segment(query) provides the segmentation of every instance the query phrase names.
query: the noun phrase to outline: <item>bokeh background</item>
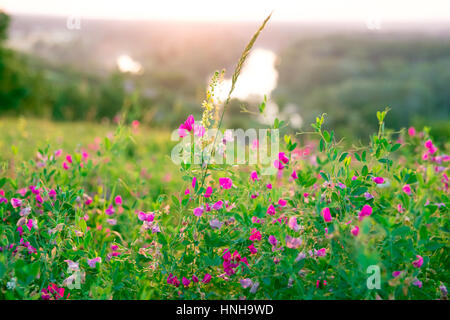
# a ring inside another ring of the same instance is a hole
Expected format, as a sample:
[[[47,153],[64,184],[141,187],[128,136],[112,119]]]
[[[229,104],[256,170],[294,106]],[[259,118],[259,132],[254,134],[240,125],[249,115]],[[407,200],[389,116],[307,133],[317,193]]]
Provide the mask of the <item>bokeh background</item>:
[[[312,120],[323,112],[328,114],[326,125],[336,130],[338,136],[364,140],[377,126],[375,112],[389,106],[388,126],[396,130],[408,126],[431,126],[431,134],[437,142],[448,143],[450,135],[450,4],[446,1],[316,1],[312,3],[301,1],[86,1],[45,1],[1,0],[0,8],[0,116],[11,122],[16,118],[41,119],[44,127],[50,122],[85,122],[106,125],[113,123],[126,107],[130,112],[126,121],[138,120],[144,126],[168,131],[175,128],[191,113],[198,119],[208,82],[215,70],[227,69],[221,92],[225,92],[235,65],[245,45],[264,18],[273,10],[273,17],[256,43],[238,82],[232,103],[225,119],[227,127],[258,127],[273,122],[275,117],[288,121],[291,131],[309,131]],[[242,107],[255,111],[265,94],[268,98],[267,116],[257,117],[241,112]]]

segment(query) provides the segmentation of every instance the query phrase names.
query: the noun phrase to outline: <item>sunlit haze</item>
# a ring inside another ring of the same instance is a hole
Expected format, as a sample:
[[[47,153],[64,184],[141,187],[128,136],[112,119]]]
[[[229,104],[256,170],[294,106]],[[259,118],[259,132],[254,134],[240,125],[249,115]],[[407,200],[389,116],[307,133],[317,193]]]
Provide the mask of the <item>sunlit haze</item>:
[[[413,1],[402,0],[394,1],[387,0],[369,1],[354,0],[346,1],[325,0],[319,1],[303,1],[271,0],[249,1],[234,0],[222,1],[194,0],[190,1],[178,0],[154,1],[129,0],[125,1],[95,0],[96,1],[84,0],[71,1],[65,0],[0,0],[0,7],[14,14],[38,14],[68,16],[78,16],[88,18],[121,19],[178,20],[204,21],[209,20],[233,21],[244,20],[251,21],[260,19],[274,9],[274,21],[323,22],[353,22],[366,21],[370,19],[379,19],[384,21],[401,22],[443,22],[450,21],[450,2],[445,0]]]

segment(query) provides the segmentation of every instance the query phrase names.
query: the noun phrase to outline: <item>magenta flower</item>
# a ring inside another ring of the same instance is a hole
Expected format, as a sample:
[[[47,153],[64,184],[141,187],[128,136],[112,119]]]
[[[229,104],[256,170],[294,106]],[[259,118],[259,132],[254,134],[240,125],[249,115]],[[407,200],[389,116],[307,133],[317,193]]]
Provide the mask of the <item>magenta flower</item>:
[[[326,248],[322,248],[318,250],[315,250],[315,254],[320,257],[324,257],[326,254]]]
[[[274,162],[274,167],[278,169],[278,170],[282,170],[284,167],[283,163],[277,159]]]
[[[55,157],[58,157],[62,155],[63,150],[61,149],[59,149],[54,152]]]
[[[212,208],[215,210],[219,210],[222,209],[223,205],[223,201],[220,200],[218,201],[217,202],[213,204]]]
[[[272,184],[268,184],[266,185],[267,189],[272,189]]]
[[[66,157],[66,161],[71,164],[73,161],[71,155],[67,155]]]
[[[113,205],[111,205],[105,210],[105,214],[110,215],[114,214],[115,213],[115,209],[114,209]]]
[[[279,159],[282,163],[287,164],[289,162],[289,158],[286,156],[284,152],[280,152],[278,156]]]
[[[123,202],[122,198],[119,194],[117,197],[116,195],[114,202],[115,200],[115,204],[118,206],[121,206]]]
[[[283,207],[287,205],[287,201],[283,199],[279,199],[278,204],[279,206]]]
[[[267,214],[271,215],[275,215],[276,211],[274,206],[271,204],[270,205],[267,210]]]
[[[57,193],[56,192],[54,189],[51,189],[48,194],[48,196],[52,198],[56,198]]]
[[[142,221],[145,221],[150,222],[154,221],[154,213],[145,213],[141,211],[139,212],[138,213],[138,219]]]
[[[211,197],[213,190],[211,186],[208,186],[204,194],[204,197],[207,198]]]
[[[183,277],[182,280],[182,284],[183,284],[185,288],[189,287],[189,286],[191,282],[190,280],[185,277]]]
[[[402,191],[406,193],[407,195],[411,195],[412,191],[410,186],[409,184],[405,184],[402,188]]]
[[[69,165],[65,162],[64,161],[62,165],[65,170],[68,170],[69,169]]]
[[[193,212],[195,216],[199,216],[198,217],[202,216],[202,215],[204,211],[203,207],[199,207],[195,208]]]
[[[254,227],[251,231],[251,236],[250,234],[249,240],[254,241],[260,241],[262,238],[262,236],[260,232],[255,228]]]
[[[219,178],[219,182],[220,186],[224,189],[230,189],[232,186],[232,181],[231,179],[227,177],[222,177],[224,178]]]
[[[376,184],[383,184],[385,180],[383,179],[385,178],[379,177],[373,177],[372,181],[373,180]]]
[[[402,271],[394,271],[392,274],[393,277],[395,278],[401,275],[402,273]]]
[[[254,181],[258,181],[259,179],[258,175],[256,171],[252,171],[250,175],[251,180],[254,182]]]
[[[294,180],[298,179],[298,176],[296,171],[294,169],[291,175],[292,179]]]
[[[270,235],[268,239],[269,243],[273,246],[276,246],[278,242],[275,236],[271,235]]]
[[[416,255],[417,260],[413,261],[412,263],[414,267],[419,268],[423,265],[423,257],[419,255]]]
[[[355,226],[352,230],[351,228],[351,232],[354,236],[358,236],[359,232],[359,230],[360,230],[358,226]]]
[[[202,283],[206,283],[205,284],[210,282],[211,278],[212,278],[210,274],[206,273],[208,274],[205,274],[204,279],[203,277]]]
[[[248,246],[249,250],[250,250],[250,254],[256,254],[258,252],[253,243],[252,244]]]
[[[195,275],[192,276],[192,280],[194,283],[198,283],[199,281],[198,277]]]
[[[97,263],[101,263],[102,260],[101,257],[96,257],[92,259],[87,259],[87,261],[88,265],[92,268],[95,268]]]
[[[10,202],[11,202],[11,204],[13,207],[14,208],[20,207],[22,204],[22,200],[16,198],[12,198]]]
[[[195,189],[196,185],[197,179],[196,177],[193,177],[192,181],[192,185],[191,183],[193,189]]]
[[[332,217],[330,211],[331,210],[327,207],[325,207],[322,211],[322,215],[324,219],[325,222],[330,222],[332,221]]]
[[[416,131],[414,127],[410,127],[408,130],[408,132],[409,136],[413,137],[414,135],[415,137]]]
[[[369,216],[373,213],[371,212],[373,211],[371,206],[366,204],[363,207],[358,215],[360,222],[365,216]]]
[[[194,126],[195,120],[193,116],[194,115],[189,115],[185,122],[182,124],[180,126],[178,130],[179,136],[182,137],[186,136],[187,134],[187,132],[192,132]]]

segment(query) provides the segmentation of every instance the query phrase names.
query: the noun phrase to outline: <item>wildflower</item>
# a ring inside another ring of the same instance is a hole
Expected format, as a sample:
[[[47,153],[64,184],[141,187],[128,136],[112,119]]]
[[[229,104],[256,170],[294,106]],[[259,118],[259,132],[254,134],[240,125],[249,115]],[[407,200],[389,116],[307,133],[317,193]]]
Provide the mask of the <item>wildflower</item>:
[[[268,184],[266,185],[267,189],[272,189],[272,184]]]
[[[414,135],[415,137],[416,131],[414,127],[410,127],[408,130],[408,132],[409,136],[413,137]]]
[[[252,286],[253,283],[251,279],[247,278],[245,279],[241,279],[240,282],[241,286],[245,289],[251,286]]]
[[[195,208],[193,212],[195,216],[199,216],[198,217],[202,216],[204,210],[203,207],[198,207],[196,208]]]
[[[22,204],[22,200],[16,198],[12,198],[10,202],[11,202],[11,204],[13,207],[14,208],[20,207]]]
[[[256,293],[257,290],[259,286],[259,282],[254,282],[250,289],[250,293],[252,293],[252,294]]]
[[[327,207],[325,207],[322,211],[322,215],[324,219],[325,222],[330,222],[332,221],[332,217],[330,211],[331,210]]]
[[[269,243],[273,246],[276,246],[278,242],[275,236],[271,235],[270,234],[268,241],[269,239]]]
[[[195,121],[193,115],[189,115],[186,120],[180,127],[180,129],[183,129],[187,131],[188,132],[192,132]]]
[[[414,267],[419,268],[423,265],[423,257],[419,255],[416,255],[417,260],[413,261],[412,263]]]
[[[170,273],[167,279],[167,283],[170,284],[171,284],[177,287],[181,284],[180,283],[177,277],[175,276],[171,273]]]
[[[139,212],[138,213],[138,219],[142,221],[152,222],[154,219],[154,213],[145,213],[141,211]]]
[[[258,181],[259,179],[258,175],[256,171],[252,171],[250,175],[251,180],[254,182],[254,181]]]
[[[320,257],[324,257],[326,254],[326,248],[322,248],[318,250],[315,249],[315,255],[319,256]]]
[[[251,231],[251,237],[250,235],[249,240],[254,241],[260,241],[262,238],[262,236],[260,232],[255,228],[254,227]]]
[[[261,219],[257,218],[259,217],[253,216],[252,219],[252,223],[257,223],[258,224],[262,223]]]
[[[366,216],[370,216],[372,213],[372,206],[365,204],[358,215],[360,221]]]
[[[211,278],[211,275],[207,273],[206,275],[205,273],[204,279],[203,277],[202,283],[206,283],[205,284],[210,282]]]
[[[284,167],[283,163],[277,159],[274,161],[274,167],[280,170],[282,170]]]
[[[359,232],[359,228],[360,227],[356,226],[352,229],[351,228],[351,232],[354,236],[358,236]]]
[[[256,194],[252,194],[251,197],[253,199],[257,198],[259,195],[258,191]]]
[[[278,205],[282,207],[286,206],[287,202],[287,201],[283,199],[279,199],[278,204]]]
[[[302,243],[302,241],[300,237],[296,238],[294,238],[288,235],[287,234],[285,239],[286,241],[286,245],[288,248],[297,249]]]
[[[95,268],[97,263],[101,263],[102,260],[101,257],[96,257],[92,259],[87,259],[87,261],[88,265],[92,268]]]
[[[61,287],[60,289],[56,284],[51,283],[48,287],[41,290],[41,298],[44,300],[48,300],[53,299],[58,300],[64,298],[64,293],[65,289]],[[69,298],[70,294],[67,294],[66,299]]]
[[[405,184],[402,188],[402,191],[406,193],[407,195],[411,195],[411,188],[409,184]]]
[[[59,149],[54,152],[55,157],[58,157],[62,155],[63,151],[62,149]]]
[[[284,152],[280,152],[278,155],[278,158],[282,163],[287,164],[289,162],[289,158],[287,157],[286,156]]]
[[[182,280],[182,284],[183,284],[185,288],[189,287],[189,286],[191,282],[190,280],[185,277],[183,277]]]
[[[256,248],[253,243],[252,244],[248,246],[249,250],[250,250],[250,254],[256,254],[258,252]]]
[[[399,213],[403,213],[405,210],[402,206],[402,204],[398,204],[397,206],[397,210]]]
[[[67,162],[71,164],[72,164],[73,161],[71,155],[67,155],[66,158]]]
[[[195,189],[196,185],[197,179],[196,177],[193,177],[192,182],[191,184],[193,189]]]
[[[31,212],[31,207],[23,207],[25,208],[21,208],[19,215],[23,217],[24,217],[28,216]]]
[[[403,271],[394,271],[392,274],[393,277],[395,278],[401,275]]]
[[[52,198],[56,198],[57,193],[56,192],[54,189],[52,189],[48,192],[48,196]]]
[[[295,260],[295,262],[297,262],[306,258],[306,254],[302,252],[300,252],[297,256]]]
[[[414,285],[420,288],[422,288],[422,282],[420,280],[416,279],[411,283]]]
[[[299,229],[298,223],[297,222],[297,218],[293,216],[293,217],[290,218],[288,224],[289,228],[290,228],[295,231],[297,232]]]
[[[111,205],[105,210],[105,214],[110,215],[114,214],[115,213],[115,209],[114,209],[113,205]]]
[[[294,180],[298,179],[298,176],[296,170],[293,170],[292,174],[291,175],[292,179]]]
[[[231,179],[227,177],[222,177],[224,178],[219,178],[219,182],[220,186],[224,189],[230,189],[232,186],[232,181]]]
[[[211,228],[216,229],[220,229],[222,225],[222,224],[218,219],[214,219],[210,221],[210,224]]]
[[[204,194],[204,197],[207,198],[211,197],[213,190],[211,186],[208,186]]]
[[[79,263],[77,262],[75,262],[71,260],[64,260],[68,265],[68,272],[80,271],[79,270]]]
[[[64,161],[62,165],[65,170],[68,170],[69,169],[69,165],[65,162]]]
[[[222,209],[223,205],[223,201],[220,200],[218,201],[217,202],[213,204],[213,208],[214,210],[218,210]]]
[[[270,204],[267,210],[267,214],[271,215],[275,215],[276,212],[275,207],[271,204]]]
[[[385,178],[379,177],[373,177],[372,180],[377,184],[383,184],[385,180],[383,179]]]
[[[372,194],[368,192],[366,192],[365,191],[364,196],[366,199],[367,200],[373,199],[374,198]]]
[[[106,222],[111,225],[116,225],[117,223],[117,219],[107,219]]]
[[[115,200],[115,204],[118,206],[121,206],[123,202],[122,199],[122,198],[119,194],[117,197],[116,195],[114,202]]]

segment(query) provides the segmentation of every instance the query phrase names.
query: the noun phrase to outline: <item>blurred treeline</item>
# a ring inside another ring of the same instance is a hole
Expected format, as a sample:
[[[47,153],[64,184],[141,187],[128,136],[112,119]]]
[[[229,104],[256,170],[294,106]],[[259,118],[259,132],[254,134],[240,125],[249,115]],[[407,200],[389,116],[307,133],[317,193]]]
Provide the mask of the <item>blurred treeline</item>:
[[[448,141],[450,134],[449,112],[450,108],[450,39],[418,36],[405,36],[373,35],[369,37],[360,35],[345,36],[341,35],[308,40],[299,42],[284,51],[279,65],[280,79],[276,95],[280,102],[285,101],[294,102],[299,106],[300,114],[310,123],[319,112],[328,113],[328,126],[339,129],[343,136],[364,136],[376,129],[377,124],[374,118],[375,112],[388,106],[391,110],[386,120],[388,126],[396,129],[414,124],[422,128],[424,124],[433,125],[434,132]]]
[[[314,117],[324,112],[328,113],[328,125],[336,129],[341,137],[365,137],[376,128],[375,112],[386,107],[392,108],[387,120],[389,127],[396,129],[411,125],[432,127],[432,135],[446,143],[450,136],[449,114],[450,106],[450,43],[448,36],[434,37],[425,35],[357,33],[348,33],[302,38],[277,49],[279,80],[278,86],[271,98],[279,107],[281,112],[287,105],[295,105],[303,119],[303,129],[307,132]],[[196,48],[187,44],[181,53],[171,48],[154,55],[152,72],[134,75],[112,70],[107,72],[76,67],[75,64],[55,63],[38,55],[21,53],[6,47],[5,42],[8,32],[9,17],[2,13],[0,17],[0,111],[2,115],[31,115],[59,121],[111,121],[126,107],[130,117],[155,126],[176,127],[190,112],[199,117],[201,100],[205,92],[207,76],[217,69],[227,66],[229,75],[243,45],[238,41],[229,44],[221,42],[217,46],[206,45],[201,52],[195,52]],[[239,112],[241,102],[234,100],[229,125],[254,126],[248,116]],[[216,40],[207,37],[203,40],[208,44]],[[76,64],[85,62],[82,57]]]

